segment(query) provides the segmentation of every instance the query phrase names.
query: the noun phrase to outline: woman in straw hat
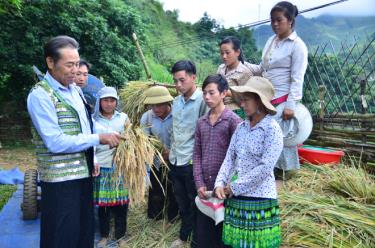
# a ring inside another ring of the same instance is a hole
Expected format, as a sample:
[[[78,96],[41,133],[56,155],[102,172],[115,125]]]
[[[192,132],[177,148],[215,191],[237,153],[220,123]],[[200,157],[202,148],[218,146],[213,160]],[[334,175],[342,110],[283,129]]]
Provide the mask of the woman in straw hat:
[[[98,244],[98,247],[107,247],[110,228],[110,215],[114,213],[115,225],[115,237],[119,242],[121,248],[125,243],[124,237],[127,226],[128,191],[124,184],[123,179],[115,174],[115,166],[113,160],[115,149],[111,148],[107,145],[98,145],[95,149],[96,160],[95,162],[96,172],[100,166],[100,173],[94,180],[94,202],[98,207],[99,219],[101,239]],[[123,131],[125,123],[130,121],[126,113],[118,112],[116,109],[119,99],[115,88],[111,87],[103,87],[98,93],[95,109],[93,116],[94,124],[94,133],[119,133]]]
[[[273,85],[275,89],[275,95],[272,104],[277,105],[282,105],[278,108],[279,123],[283,126],[286,131],[283,131],[285,137],[290,136],[287,130],[292,128],[294,123],[293,119],[299,110],[299,106],[298,102],[302,99],[304,77],[308,62],[308,52],[305,44],[297,34],[294,29],[298,10],[296,6],[287,1],[283,1],[276,4],[270,11],[271,21],[272,28],[275,34],[269,38],[263,50],[262,59],[260,65],[248,65],[255,75],[261,75],[269,80]],[[276,166],[278,174],[284,171],[298,170],[300,166],[297,151],[297,145],[292,146],[285,143],[283,151]]]
[[[254,76],[243,86],[231,86],[233,96],[238,99],[248,118],[238,126],[232,137],[225,159],[221,167],[215,182],[215,195],[220,199],[226,199],[224,224],[222,237],[225,245],[236,247],[279,247],[281,241],[280,230],[279,207],[277,199],[276,185],[273,170],[283,148],[283,139],[280,127],[271,115],[275,114],[276,110],[270,102],[274,96],[274,90],[272,85],[267,79]]]
[[[225,77],[228,82],[229,86],[233,86],[244,85],[251,76],[253,75],[251,71],[246,65],[245,59],[241,47],[241,42],[237,37],[233,36],[226,36],[219,44],[220,50],[220,54],[223,61],[223,64],[220,65],[217,71],[217,73]],[[240,107],[238,102],[234,102],[230,95],[229,95],[224,98],[224,102],[226,106],[227,106],[240,117],[243,119],[247,118],[244,112]]]

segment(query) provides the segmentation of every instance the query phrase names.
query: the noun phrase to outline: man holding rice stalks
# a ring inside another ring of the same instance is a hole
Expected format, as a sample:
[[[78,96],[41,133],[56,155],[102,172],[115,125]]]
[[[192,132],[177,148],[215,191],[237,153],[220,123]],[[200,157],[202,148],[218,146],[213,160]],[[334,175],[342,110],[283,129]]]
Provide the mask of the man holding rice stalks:
[[[174,192],[179,209],[181,220],[181,225],[179,238],[172,243],[171,247],[179,247],[185,244],[193,232],[191,246],[196,247],[195,237],[194,239],[195,213],[196,209],[194,200],[196,195],[193,173],[192,159],[194,144],[194,138],[195,130],[198,119],[206,113],[208,109],[203,99],[202,91],[197,88],[195,83],[196,77],[196,66],[190,61],[186,60],[182,60],[175,63],[171,70],[176,88],[181,95],[177,96],[173,102],[173,107],[172,111],[173,119],[171,138],[171,148],[169,156],[170,166],[170,176]]]
[[[159,139],[163,146],[162,154],[165,161],[168,161],[170,146],[170,134],[172,126],[172,104],[173,98],[166,87],[160,86],[154,86],[145,91],[146,98],[143,104],[148,105],[152,108],[144,113],[141,118],[140,123],[147,135],[152,135]],[[155,159],[154,166],[155,169],[150,175],[151,188],[149,189],[147,214],[149,218],[161,219],[163,216],[163,211],[166,206],[167,216],[169,223],[170,223],[174,220],[178,213],[178,207],[169,181],[166,176],[166,170],[163,170],[158,159]]]
[[[40,247],[54,248],[59,247],[94,247],[93,189],[92,175],[93,167],[93,147],[99,144],[106,144],[112,147],[119,145],[120,135],[111,133],[92,134],[92,124],[87,104],[79,87],[75,86],[74,82],[78,68],[80,59],[78,51],[79,45],[75,39],[67,36],[57,36],[48,41],[44,47],[44,54],[48,70],[43,80],[36,84],[30,93],[27,100],[27,107],[34,127],[33,132],[33,139],[37,148],[36,152],[39,176],[42,190],[41,207],[41,230]]]

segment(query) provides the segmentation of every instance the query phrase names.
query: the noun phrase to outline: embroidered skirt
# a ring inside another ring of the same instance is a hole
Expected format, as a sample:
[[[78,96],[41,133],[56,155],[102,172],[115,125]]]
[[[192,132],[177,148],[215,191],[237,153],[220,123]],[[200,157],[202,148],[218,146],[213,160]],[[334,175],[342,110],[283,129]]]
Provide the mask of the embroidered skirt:
[[[226,200],[225,207],[225,214],[222,239],[225,245],[229,245],[235,248],[254,248],[268,248],[279,247],[281,243],[281,235],[278,199],[249,198],[251,197],[235,197]]]
[[[128,196],[128,190],[125,186],[122,178],[116,176],[112,168],[100,168],[100,175],[94,178],[94,185],[93,189],[94,199],[94,203],[99,206],[110,206],[123,205],[129,203]]]

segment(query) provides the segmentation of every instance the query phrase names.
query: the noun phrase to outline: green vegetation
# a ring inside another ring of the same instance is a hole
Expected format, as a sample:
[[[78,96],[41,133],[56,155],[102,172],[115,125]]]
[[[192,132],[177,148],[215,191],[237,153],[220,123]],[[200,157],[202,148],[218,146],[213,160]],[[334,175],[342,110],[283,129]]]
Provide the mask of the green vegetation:
[[[77,39],[81,45],[80,52],[81,56],[93,64],[92,74],[103,77],[106,84],[121,87],[127,82],[133,80],[141,80],[145,78],[145,74],[131,37],[132,32],[137,33],[151,71],[154,80],[162,82],[172,82],[169,71],[174,62],[180,59],[190,59],[196,63],[198,70],[198,82],[202,81],[208,74],[214,73],[221,62],[219,54],[218,43],[224,36],[235,35],[242,41],[245,57],[250,61],[257,63],[260,57],[260,51],[256,49],[254,36],[259,44],[263,44],[272,33],[270,26],[263,26],[253,31],[246,28],[224,28],[206,13],[195,24],[178,21],[178,11],[164,11],[161,3],[155,0],[109,0],[91,1],[63,0],[51,1],[45,0],[26,2],[22,0],[11,1],[0,1],[0,21],[2,25],[0,32],[0,69],[0,103],[12,101],[16,103],[18,109],[24,109],[26,96],[35,81],[31,67],[36,64],[42,71],[46,71],[43,55],[43,44],[51,37],[63,34],[69,35]],[[307,19],[302,16],[298,19],[296,29],[309,45],[318,44],[328,36],[334,40],[346,39],[343,35],[354,29],[367,30],[357,35],[374,32],[373,17],[363,18],[355,17],[351,18],[323,16],[318,18]]]
[[[13,192],[16,190],[16,186],[12,185],[0,185],[0,211],[2,210],[3,206],[7,203],[8,199],[12,196]]]
[[[34,1],[23,4],[19,12],[15,13],[11,11],[0,13],[1,28],[0,33],[0,59],[5,62],[0,64],[0,90],[5,93],[0,95],[0,102],[12,100],[19,102],[23,102],[34,81],[31,65],[36,65],[44,71],[43,44],[51,37],[63,34],[75,37],[81,45],[80,54],[94,64],[93,73],[102,76],[107,83],[113,85],[122,85],[125,81],[138,78],[140,74],[140,62],[134,59],[137,55],[130,37],[133,32],[142,33],[143,27],[139,13],[122,1],[41,1]]]
[[[170,67],[179,59],[189,59],[194,61],[198,68],[198,77],[201,82],[209,74],[215,72],[220,62],[218,43],[221,38],[229,34],[238,36],[243,40],[245,55],[253,55],[256,50],[251,31],[247,29],[238,30],[222,28],[206,14],[195,24],[178,21],[178,13],[174,11],[163,11],[162,4],[157,1],[134,1],[108,0],[92,1],[62,0],[54,1],[43,0],[30,2],[18,1],[13,5],[0,3],[0,21],[2,25],[0,32],[0,59],[5,62],[0,64],[0,103],[14,101],[24,108],[26,95],[35,82],[31,66],[36,64],[42,71],[46,71],[43,55],[43,44],[51,37],[63,34],[75,37],[80,44],[80,55],[93,64],[92,74],[103,77],[106,84],[121,87],[128,81],[145,78],[143,68],[131,37],[133,31],[137,34],[151,70],[153,79],[164,82],[171,82]]]

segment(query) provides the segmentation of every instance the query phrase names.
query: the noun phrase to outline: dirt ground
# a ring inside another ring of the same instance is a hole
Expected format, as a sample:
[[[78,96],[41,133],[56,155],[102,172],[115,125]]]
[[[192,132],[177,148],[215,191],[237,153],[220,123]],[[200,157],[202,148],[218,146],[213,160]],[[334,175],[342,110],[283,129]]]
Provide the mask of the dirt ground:
[[[15,167],[19,167],[21,171],[24,171],[29,168],[36,168],[36,160],[34,150],[31,146],[25,146],[23,147],[4,147],[0,148],[0,168],[3,169],[10,169]]]

